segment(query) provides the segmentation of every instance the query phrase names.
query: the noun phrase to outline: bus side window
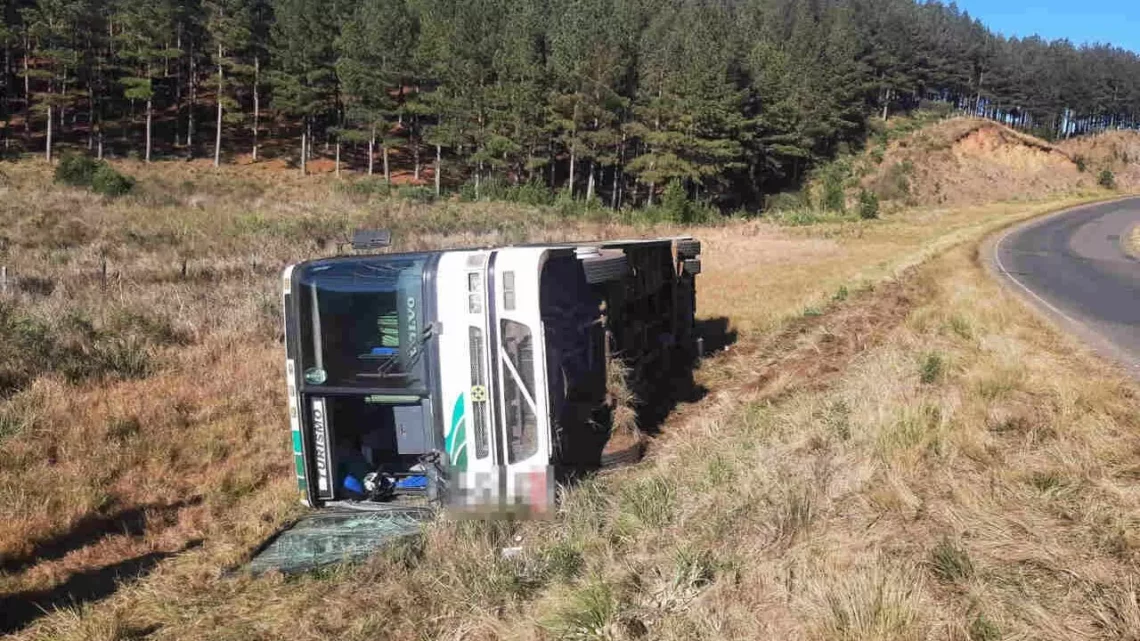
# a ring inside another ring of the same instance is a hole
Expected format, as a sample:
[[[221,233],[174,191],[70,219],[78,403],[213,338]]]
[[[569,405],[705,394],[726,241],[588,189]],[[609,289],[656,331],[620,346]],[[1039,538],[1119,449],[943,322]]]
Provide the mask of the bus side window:
[[[507,434],[508,462],[512,464],[525,459],[536,453],[538,444],[536,409],[534,405],[534,352],[532,336],[529,328],[525,325],[505,318],[501,323],[502,347],[503,354],[508,360],[504,365],[503,388],[505,426]]]
[[[512,271],[507,271],[503,273],[503,293],[504,309],[508,311],[514,311],[516,308],[515,281],[515,273]]]

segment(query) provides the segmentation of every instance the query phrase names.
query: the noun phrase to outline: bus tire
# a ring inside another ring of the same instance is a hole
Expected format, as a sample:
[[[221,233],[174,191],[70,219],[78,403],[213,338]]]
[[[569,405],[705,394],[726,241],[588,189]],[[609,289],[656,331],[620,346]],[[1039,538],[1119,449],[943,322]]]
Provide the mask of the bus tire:
[[[683,260],[695,258],[701,254],[701,244],[699,240],[692,239],[676,240],[675,242],[676,252],[678,257]]]
[[[628,260],[624,252],[617,250],[603,250],[595,254],[583,256],[580,260],[584,271],[587,283],[592,285],[620,281],[628,275],[630,270]]]

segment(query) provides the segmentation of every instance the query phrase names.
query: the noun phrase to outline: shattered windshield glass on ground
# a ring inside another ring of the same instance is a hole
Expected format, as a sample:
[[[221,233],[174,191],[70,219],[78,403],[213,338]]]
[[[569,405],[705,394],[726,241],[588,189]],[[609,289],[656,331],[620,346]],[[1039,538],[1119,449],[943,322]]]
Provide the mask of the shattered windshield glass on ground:
[[[420,534],[422,525],[432,519],[434,511],[426,507],[404,507],[373,511],[350,511],[324,512],[308,516],[280,533],[268,542],[249,564],[249,569],[254,575],[274,570],[287,574],[300,573],[337,563],[360,560],[375,552],[379,547],[403,537]]]

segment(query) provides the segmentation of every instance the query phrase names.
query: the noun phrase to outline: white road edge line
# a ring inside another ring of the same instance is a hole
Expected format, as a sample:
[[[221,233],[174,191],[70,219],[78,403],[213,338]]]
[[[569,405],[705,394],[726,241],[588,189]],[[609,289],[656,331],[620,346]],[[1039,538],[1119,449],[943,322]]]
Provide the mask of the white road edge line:
[[[1007,229],[993,245],[993,260],[991,264],[1007,279],[1029,294],[1032,300],[1038,302],[1073,327],[1068,335],[1100,356],[1123,367],[1134,378],[1140,379],[1140,358],[1125,356],[1129,351],[1119,347],[1113,340],[1099,333],[1088,323],[1083,323],[1063,311],[1035,292],[1011,273],[1005,266],[1001,259],[1001,247],[1008,237],[1014,233],[1044,222],[1052,218],[1065,216],[1085,209],[1138,199],[1135,194],[1101,202],[1089,203],[1041,217],[1033,218],[1018,223]]]
[[[1001,256],[1002,245],[1005,241],[1013,232],[1023,230],[1023,225],[1016,225],[1005,232],[995,245],[994,254],[995,262],[998,267],[1005,276],[1039,302],[1070,323],[1080,326],[1080,322],[1070,316],[1028,287],[1007,270],[1002,261]],[[1070,213],[1074,210],[1072,210],[1063,213]]]

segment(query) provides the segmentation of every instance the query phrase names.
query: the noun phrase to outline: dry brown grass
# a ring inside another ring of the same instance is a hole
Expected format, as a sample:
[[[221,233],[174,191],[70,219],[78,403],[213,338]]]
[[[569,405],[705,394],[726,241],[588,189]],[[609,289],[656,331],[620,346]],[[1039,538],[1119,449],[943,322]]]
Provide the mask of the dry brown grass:
[[[7,295],[0,298],[0,499],[6,517],[0,521],[0,594],[27,595],[61,586],[104,568],[112,569],[149,555],[170,554],[203,539],[232,564],[240,561],[252,545],[297,511],[287,458],[265,453],[288,451],[281,410],[278,273],[287,262],[336,252],[355,227],[392,227],[398,250],[654,233],[600,216],[566,220],[553,213],[506,204],[417,203],[369,196],[328,178],[283,176],[260,167],[227,169],[218,174],[192,164],[154,165],[123,163],[121,169],[141,178],[137,194],[111,201],[78,189],[53,187],[47,166],[28,163],[5,166],[0,207],[0,264],[7,267]]]
[[[607,400],[612,412],[611,416],[610,437],[605,446],[606,453],[621,451],[641,444],[644,438],[638,423],[638,407],[643,401],[637,397],[631,387],[632,370],[622,359],[611,357],[607,365],[606,375]]]
[[[697,372],[710,395],[677,411],[641,466],[594,478],[568,490],[556,521],[523,524],[442,522],[363,564],[290,580],[222,575],[298,509],[288,464],[273,291],[279,264],[332,250],[331,240],[356,224],[390,224],[407,247],[577,236],[673,233],[600,220],[572,222],[514,206],[361,201],[316,179],[255,190],[239,176],[198,176],[209,196],[190,186],[170,204],[155,207],[141,198],[112,203],[43,185],[43,168],[16,166],[0,208],[8,264],[59,284],[50,295],[19,293],[19,311],[39,319],[78,308],[99,324],[107,306],[141,309],[190,337],[185,343],[148,346],[154,367],[145,377],[67,381],[43,375],[3,404],[20,421],[0,443],[0,555],[24,559],[55,536],[94,528],[51,558],[31,558],[0,573],[0,595],[17,598],[149,555],[171,555],[106,599],[44,616],[19,636],[34,639],[714,638],[859,639],[970,638],[1126,638],[1140,633],[1134,578],[1140,505],[1134,489],[1139,400],[1134,385],[1057,338],[984,274],[974,258],[975,242],[998,226],[1073,201],[909,212],[883,220],[786,229],[759,222],[737,222],[698,231],[706,247],[699,305],[703,316],[731,318],[741,341]],[[83,524],[93,514],[113,524],[123,510],[142,507],[143,527],[126,532]],[[57,248],[48,232],[80,225],[95,230],[82,241]],[[117,248],[108,289],[98,279],[100,241]],[[134,168],[146,187],[170,179],[172,168]],[[505,561],[497,552],[521,535],[524,555]],[[189,279],[179,273],[188,247],[193,248]]]
[[[1130,232],[1124,240],[1124,247],[1125,251],[1134,257],[1140,258],[1140,226],[1135,226]]]
[[[1099,134],[1060,141],[1057,146],[1075,159],[1081,159],[1090,174],[1095,176],[1106,168],[1114,173],[1117,184],[1125,189],[1135,189],[1140,183],[1140,133],[1133,131],[1110,131]]]

